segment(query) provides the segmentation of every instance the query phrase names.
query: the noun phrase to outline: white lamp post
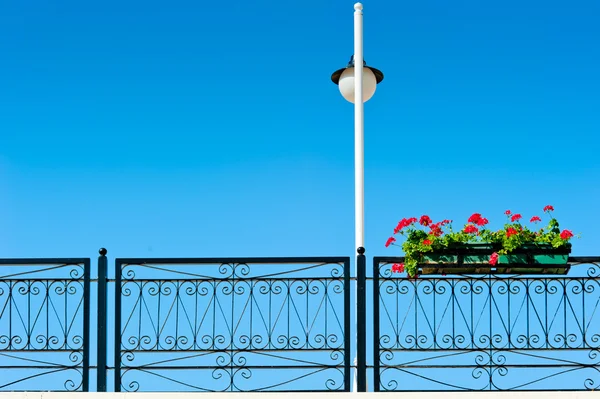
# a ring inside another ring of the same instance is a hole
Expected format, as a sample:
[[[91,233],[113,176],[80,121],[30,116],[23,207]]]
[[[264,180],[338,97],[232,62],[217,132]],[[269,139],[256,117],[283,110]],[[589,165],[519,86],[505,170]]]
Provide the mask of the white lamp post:
[[[332,81],[339,86],[339,90],[344,98],[355,105],[355,242],[358,254],[355,275],[357,277],[356,306],[357,337],[365,336],[366,321],[365,317],[366,309],[364,300],[366,293],[365,277],[364,236],[364,103],[370,99],[375,92],[377,84],[383,80],[383,73],[375,68],[366,66],[363,57],[363,24],[362,11],[363,7],[361,3],[355,3],[354,8],[354,55],[347,66],[334,72],[331,77]],[[357,355],[354,362],[356,369],[353,391],[366,391],[366,351],[365,342],[357,338]],[[363,271],[359,273],[359,260]],[[357,358],[362,359],[359,365]],[[359,296],[364,299],[359,300]],[[356,377],[360,374],[360,378]]]
[[[376,89],[376,85],[383,80],[383,73],[377,69],[366,66],[363,57],[363,5],[357,2],[354,6],[354,55],[347,66],[334,72],[331,77],[332,81],[338,85],[341,93],[344,98],[355,105],[355,240],[356,248],[364,248],[364,103],[372,97]],[[363,68],[355,68],[355,65],[363,65]]]

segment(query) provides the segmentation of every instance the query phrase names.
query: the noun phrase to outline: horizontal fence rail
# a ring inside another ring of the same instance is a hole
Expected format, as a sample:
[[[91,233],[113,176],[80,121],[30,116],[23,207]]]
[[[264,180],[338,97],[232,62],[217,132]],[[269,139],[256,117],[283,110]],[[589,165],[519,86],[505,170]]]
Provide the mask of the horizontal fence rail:
[[[349,258],[316,258],[121,259],[116,259],[115,322],[115,391],[350,391],[350,263]]]
[[[0,259],[0,390],[7,391],[89,391],[89,339],[90,259]]]
[[[402,262],[402,258],[374,258],[373,280],[374,286],[374,391],[516,390],[595,390],[600,386],[600,257],[570,257],[569,262],[571,268],[568,276],[529,275],[433,275],[410,279],[390,272],[392,264]]]

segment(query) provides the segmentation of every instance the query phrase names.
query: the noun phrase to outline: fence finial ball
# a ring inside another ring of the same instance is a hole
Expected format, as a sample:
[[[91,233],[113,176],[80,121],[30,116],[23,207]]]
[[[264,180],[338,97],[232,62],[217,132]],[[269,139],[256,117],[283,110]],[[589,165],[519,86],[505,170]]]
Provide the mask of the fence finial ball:
[[[107,249],[103,248],[101,248],[99,249],[99,253],[101,256],[105,256],[107,253]]]

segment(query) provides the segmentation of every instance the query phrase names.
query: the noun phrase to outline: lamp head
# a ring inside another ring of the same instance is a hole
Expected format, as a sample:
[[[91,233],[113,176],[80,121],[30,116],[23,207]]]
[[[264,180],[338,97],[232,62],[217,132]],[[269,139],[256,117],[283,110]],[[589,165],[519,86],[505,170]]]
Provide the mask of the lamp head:
[[[332,74],[331,79],[335,84],[337,84],[342,95],[347,101],[354,103],[354,93],[355,89],[354,76],[354,56],[352,56],[347,66],[336,71]],[[383,79],[383,73],[378,69],[367,66],[365,61],[363,61],[363,102],[367,102],[373,95],[376,89],[376,85],[380,83]]]

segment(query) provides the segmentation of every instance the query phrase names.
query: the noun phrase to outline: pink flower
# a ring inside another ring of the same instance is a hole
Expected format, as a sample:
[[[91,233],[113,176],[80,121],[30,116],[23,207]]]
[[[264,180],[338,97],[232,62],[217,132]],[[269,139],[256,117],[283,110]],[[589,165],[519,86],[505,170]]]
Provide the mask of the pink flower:
[[[544,207],[543,211],[545,212],[554,211],[554,207],[552,205],[548,205]]]
[[[507,215],[511,215],[511,211],[510,210],[506,210],[505,213]]]
[[[533,216],[530,220],[530,222],[533,222],[531,223],[541,221],[541,218],[537,216]]]
[[[386,242],[385,247],[389,247],[389,245],[390,245],[396,241],[397,240],[393,237],[389,237]]]
[[[513,216],[512,214],[511,221],[514,222],[522,218],[523,217],[519,214],[514,214]]]
[[[399,263],[401,264],[393,264],[391,270],[394,273],[400,273],[404,272],[404,263]]]
[[[495,266],[498,262],[499,255],[495,252],[492,254],[491,255],[489,260],[489,264],[493,265]]]

